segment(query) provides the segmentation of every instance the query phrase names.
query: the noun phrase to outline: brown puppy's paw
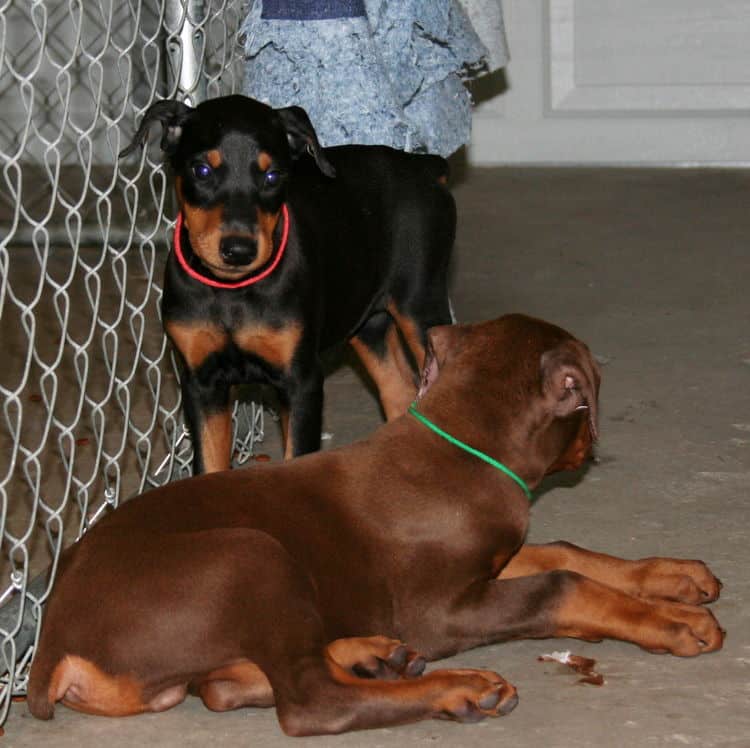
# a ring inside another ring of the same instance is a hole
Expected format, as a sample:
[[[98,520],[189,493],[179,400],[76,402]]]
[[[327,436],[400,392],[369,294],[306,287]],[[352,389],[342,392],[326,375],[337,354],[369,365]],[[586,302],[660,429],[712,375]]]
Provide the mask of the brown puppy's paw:
[[[657,624],[657,637],[661,641],[652,645],[641,643],[643,647],[653,652],[667,652],[679,656],[694,656],[718,650],[723,646],[725,632],[709,609],[700,606],[677,603],[664,602],[657,604],[657,621],[661,621],[661,625]]]
[[[383,652],[381,656],[372,654],[351,666],[351,671],[359,677],[382,679],[413,678],[421,676],[426,666],[426,659],[400,642],[394,641],[392,649],[388,652]]]
[[[381,636],[337,640],[328,645],[328,653],[337,663],[358,677],[390,680],[401,678],[415,678],[422,674],[426,665],[426,659],[400,641]]]
[[[722,585],[704,562],[697,560],[687,560],[664,558],[648,558],[639,562],[639,567],[636,573],[636,583],[641,597],[657,598],[696,605],[713,602],[718,599]]]
[[[513,710],[518,702],[518,696],[515,688],[496,673],[486,670],[459,669],[435,671],[429,675],[446,680],[445,689],[437,699],[434,705],[434,717],[440,719],[449,719],[464,723],[477,722],[488,716],[493,717],[504,715]]]

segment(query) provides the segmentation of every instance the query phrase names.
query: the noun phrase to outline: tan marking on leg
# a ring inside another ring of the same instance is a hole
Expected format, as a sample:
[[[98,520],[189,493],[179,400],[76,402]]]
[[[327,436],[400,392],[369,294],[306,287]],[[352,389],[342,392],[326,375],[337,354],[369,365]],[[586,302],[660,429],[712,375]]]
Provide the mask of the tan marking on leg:
[[[446,175],[442,175],[437,178],[437,182],[442,185],[447,185],[448,183],[448,176]]]
[[[296,350],[303,334],[302,324],[292,322],[283,327],[277,328],[261,324],[252,323],[238,329],[231,334],[235,343],[243,352],[253,354],[281,370],[288,370],[291,364]]]
[[[349,341],[377,387],[386,419],[390,420],[403,414],[417,393],[412,370],[407,360],[395,325],[391,325],[385,336],[386,351],[383,359],[378,356],[356,336]]]
[[[401,677],[416,677],[422,674],[426,660],[416,652],[410,649],[402,641],[382,636],[346,638],[335,640],[326,646],[326,656],[332,658],[336,663],[357,675],[361,675],[363,671],[374,677],[389,679]]]
[[[425,360],[425,351],[419,328],[411,318],[401,313],[392,301],[387,307],[389,312],[395,319],[414,358],[416,364],[419,371],[423,368]]]
[[[649,558],[637,560],[627,560],[581,548],[569,543],[560,542],[541,545],[524,545],[499,574],[499,579],[506,579],[564,569],[578,573],[589,578],[638,597],[658,598],[694,604],[711,602],[718,598],[721,584],[702,561],[662,558]]]
[[[243,707],[272,707],[275,702],[272,687],[264,672],[252,661],[241,661],[217,669],[209,673],[196,683],[191,685],[191,691],[197,693],[207,707],[213,711],[226,711]]]
[[[353,637],[334,640],[327,645],[326,652],[337,664],[348,669],[372,657],[377,657],[381,659],[387,659],[394,649],[401,645],[400,641],[382,636],[373,636],[371,637]]]
[[[639,598],[585,577],[579,577],[555,610],[551,612],[554,635],[598,641],[606,637],[632,642],[651,652],[667,652],[680,656],[693,656],[721,648],[724,635],[713,615],[706,607],[658,600],[650,601]]]
[[[206,159],[210,166],[214,168],[218,168],[223,163],[223,159],[222,155],[220,151],[216,149],[211,149],[206,154]]]
[[[289,408],[285,406],[280,406],[279,411],[279,419],[282,435],[282,442],[284,446],[284,459],[288,460],[293,458],[293,446],[291,438],[290,423],[290,415]]]
[[[272,157],[266,151],[260,151],[257,158],[257,163],[260,170],[264,172],[268,170],[272,163]]]
[[[199,368],[209,355],[219,352],[225,348],[229,340],[228,334],[218,326],[203,322],[197,323],[185,323],[173,321],[168,321],[165,325],[165,330],[173,343],[183,357],[188,367],[192,370]]]
[[[498,576],[499,579],[508,579],[564,569],[577,572],[613,587],[623,589],[624,580],[617,578],[617,573],[613,574],[613,565],[606,564],[587,563],[587,556],[609,558],[616,562],[621,560],[580,549],[567,543],[551,543],[542,545],[524,544],[507,563]]]
[[[143,687],[136,679],[128,675],[108,675],[90,661],[74,655],[67,655],[59,662],[52,675],[49,691],[49,698],[52,703],[60,701],[66,706],[75,710],[89,714],[109,716],[126,716],[141,713],[150,710],[143,698]]]
[[[232,428],[231,409],[222,412],[205,416],[201,425],[201,444],[204,472],[208,473],[227,470],[231,467],[232,447]]]

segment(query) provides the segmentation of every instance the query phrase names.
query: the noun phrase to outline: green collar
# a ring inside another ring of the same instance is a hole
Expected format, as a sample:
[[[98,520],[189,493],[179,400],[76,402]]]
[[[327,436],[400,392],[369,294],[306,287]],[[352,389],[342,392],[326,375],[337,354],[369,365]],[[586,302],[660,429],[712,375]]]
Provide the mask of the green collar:
[[[520,486],[526,495],[529,501],[532,501],[532,494],[526,483],[515,473],[506,466],[493,458],[459,440],[441,429],[417,410],[417,404],[415,400],[408,409],[408,413],[413,416],[437,434],[449,442],[495,467],[512,479]]]

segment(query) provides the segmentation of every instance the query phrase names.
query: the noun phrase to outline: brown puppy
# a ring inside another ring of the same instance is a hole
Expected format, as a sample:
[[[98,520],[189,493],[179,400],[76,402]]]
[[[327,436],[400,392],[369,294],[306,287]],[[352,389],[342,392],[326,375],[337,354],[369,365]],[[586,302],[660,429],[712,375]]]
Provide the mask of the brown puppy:
[[[599,372],[586,346],[559,328],[518,314],[492,322],[432,329],[417,410],[382,427],[370,439],[339,450],[246,471],[216,473],[165,486],[125,504],[64,553],[30,677],[28,703],[35,717],[51,718],[56,701],[88,713],[122,715],[167,709],[194,692],[213,710],[276,705],[282,729],[294,736],[397,724],[432,717],[471,721],[508,712],[517,704],[515,689],[493,671],[437,670],[418,678],[425,663],[479,645],[516,638],[567,636],[593,640],[610,637],[633,642],[650,651],[690,656],[721,648],[724,634],[704,604],[718,598],[720,584],[702,562],[658,558],[626,561],[563,544],[524,545],[529,513],[525,485],[536,486],[550,469],[581,465],[595,437]]]

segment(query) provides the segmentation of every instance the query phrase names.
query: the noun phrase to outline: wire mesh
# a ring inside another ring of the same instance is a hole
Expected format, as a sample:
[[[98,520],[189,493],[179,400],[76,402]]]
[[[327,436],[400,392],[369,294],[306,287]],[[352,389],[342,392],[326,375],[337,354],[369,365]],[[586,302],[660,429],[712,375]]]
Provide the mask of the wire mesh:
[[[192,454],[188,435],[182,423],[177,372],[160,324],[161,274],[176,210],[157,148],[145,149],[141,156],[118,164],[117,153],[126,145],[145,109],[156,99],[176,97],[192,101],[240,90],[240,57],[236,36],[246,2],[238,0],[0,0],[0,255],[0,332],[4,361],[0,371],[0,669],[0,722],[4,722],[13,696],[24,692],[42,605],[47,596],[61,550],[76,539],[105,511],[148,487],[188,474]],[[236,452],[240,461],[249,458],[255,441],[263,436],[263,410],[250,403],[235,408]]]

